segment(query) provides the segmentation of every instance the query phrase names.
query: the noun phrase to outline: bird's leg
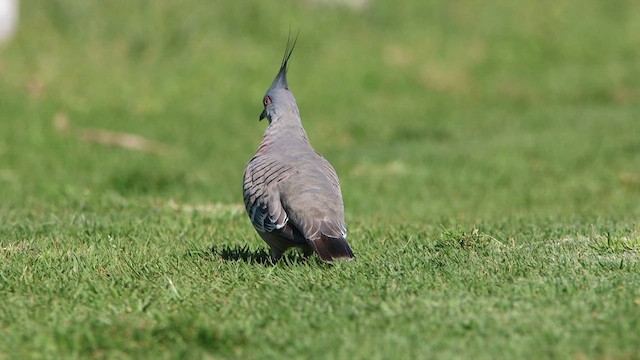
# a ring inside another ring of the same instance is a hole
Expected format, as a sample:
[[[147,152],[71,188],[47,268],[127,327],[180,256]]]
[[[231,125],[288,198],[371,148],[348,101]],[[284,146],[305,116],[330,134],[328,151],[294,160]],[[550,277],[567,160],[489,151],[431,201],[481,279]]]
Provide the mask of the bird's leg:
[[[274,247],[271,247],[271,258],[273,263],[276,263],[282,256],[283,252],[280,250]]]
[[[303,248],[303,256],[306,261],[310,256],[312,256],[314,252],[312,248],[308,246],[307,246]]]

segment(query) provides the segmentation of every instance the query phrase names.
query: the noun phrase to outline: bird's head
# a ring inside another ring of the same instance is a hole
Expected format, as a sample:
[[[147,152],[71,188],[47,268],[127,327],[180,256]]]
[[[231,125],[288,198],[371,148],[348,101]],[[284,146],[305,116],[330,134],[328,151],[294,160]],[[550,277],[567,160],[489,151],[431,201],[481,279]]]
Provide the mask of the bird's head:
[[[270,123],[276,118],[282,117],[284,114],[292,112],[299,116],[298,108],[294,97],[289,89],[286,77],[288,69],[289,60],[297,42],[297,36],[292,42],[290,37],[289,37],[281,65],[279,70],[272,84],[266,93],[263,99],[264,109],[259,118],[261,120],[266,117]]]

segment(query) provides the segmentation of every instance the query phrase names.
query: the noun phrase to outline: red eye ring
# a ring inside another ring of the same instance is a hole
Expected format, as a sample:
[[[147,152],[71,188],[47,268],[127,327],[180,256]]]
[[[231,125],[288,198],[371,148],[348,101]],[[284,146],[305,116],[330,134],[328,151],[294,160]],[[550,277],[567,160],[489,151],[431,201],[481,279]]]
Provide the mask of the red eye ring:
[[[266,106],[267,106],[271,104],[271,102],[272,102],[270,97],[269,96],[265,96],[263,102],[265,107]]]

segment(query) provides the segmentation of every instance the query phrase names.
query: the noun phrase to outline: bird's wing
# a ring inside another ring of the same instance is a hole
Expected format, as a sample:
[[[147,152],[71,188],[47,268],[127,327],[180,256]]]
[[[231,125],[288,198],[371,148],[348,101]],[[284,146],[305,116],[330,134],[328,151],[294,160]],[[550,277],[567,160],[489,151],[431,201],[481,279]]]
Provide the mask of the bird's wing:
[[[319,214],[316,216],[307,216],[298,218],[297,216],[293,215],[295,226],[303,235],[307,239],[314,240],[324,236],[332,238],[337,238],[346,239],[347,235],[347,230],[344,221],[335,219],[329,219]]]
[[[321,165],[323,173],[324,173],[331,184],[340,194],[341,191],[339,181],[337,174],[335,170],[329,162],[323,157],[319,154],[317,154],[319,158]]]
[[[332,166],[322,157],[318,162],[314,159],[306,164],[315,163],[314,167],[305,169],[300,177],[293,178],[287,181],[285,187],[281,189],[281,203],[289,217],[289,224],[298,230],[312,249],[324,260],[328,262],[338,258],[353,258],[353,254],[346,240],[347,232],[344,217],[344,208],[338,178]]]
[[[288,165],[284,164],[273,158],[264,156],[256,156],[250,161],[245,169],[243,185],[243,195],[246,208],[253,225],[260,232],[271,232],[284,228],[289,219],[287,214],[282,205],[280,199],[280,195],[277,183],[288,177],[291,169]]]

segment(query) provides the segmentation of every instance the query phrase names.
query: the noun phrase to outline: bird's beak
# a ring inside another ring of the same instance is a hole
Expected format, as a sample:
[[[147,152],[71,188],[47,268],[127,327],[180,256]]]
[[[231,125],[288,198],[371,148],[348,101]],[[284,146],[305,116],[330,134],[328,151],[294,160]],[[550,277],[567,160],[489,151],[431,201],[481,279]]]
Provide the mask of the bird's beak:
[[[260,115],[259,120],[259,121],[263,120],[267,115],[266,114],[266,107]]]

